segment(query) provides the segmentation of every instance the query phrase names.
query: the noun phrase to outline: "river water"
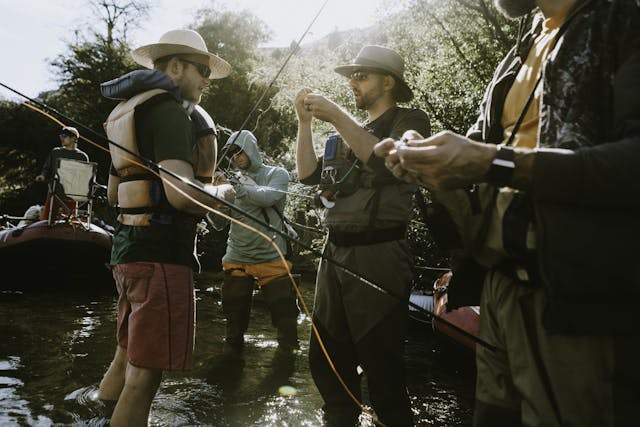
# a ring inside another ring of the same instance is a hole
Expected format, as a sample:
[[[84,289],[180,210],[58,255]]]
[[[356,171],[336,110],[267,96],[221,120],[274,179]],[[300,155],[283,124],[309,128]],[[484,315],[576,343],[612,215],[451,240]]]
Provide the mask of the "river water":
[[[115,295],[62,295],[46,292],[28,293],[0,292],[0,426],[106,426],[104,408],[94,399],[98,384],[113,355],[115,347]],[[197,277],[197,318],[195,368],[188,373],[166,373],[152,406],[149,423],[153,426],[284,426],[320,426],[322,401],[311,378],[306,360],[311,321],[303,313],[299,318],[301,348],[298,354],[289,357],[278,352],[274,329],[270,325],[269,314],[258,293],[255,297],[243,363],[223,356],[224,321],[219,296],[220,283],[215,275],[204,274]],[[471,356],[435,340],[429,326],[412,323],[407,338],[406,358],[410,393],[417,426],[466,426],[471,424],[474,376]],[[313,299],[313,278],[302,281],[301,291],[310,310]],[[364,415],[361,426],[373,425]],[[288,393],[282,394],[282,386],[287,386]]]

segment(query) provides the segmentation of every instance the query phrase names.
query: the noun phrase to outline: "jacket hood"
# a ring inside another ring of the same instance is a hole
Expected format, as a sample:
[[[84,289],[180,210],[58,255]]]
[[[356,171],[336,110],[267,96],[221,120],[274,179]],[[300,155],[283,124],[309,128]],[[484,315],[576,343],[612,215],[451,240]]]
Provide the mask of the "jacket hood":
[[[229,148],[229,144],[237,146],[246,154],[251,162],[251,164],[248,171],[254,173],[258,171],[262,165],[262,158],[257,145],[257,140],[253,133],[247,130],[240,130],[242,131],[232,133],[224,147],[225,151]]]

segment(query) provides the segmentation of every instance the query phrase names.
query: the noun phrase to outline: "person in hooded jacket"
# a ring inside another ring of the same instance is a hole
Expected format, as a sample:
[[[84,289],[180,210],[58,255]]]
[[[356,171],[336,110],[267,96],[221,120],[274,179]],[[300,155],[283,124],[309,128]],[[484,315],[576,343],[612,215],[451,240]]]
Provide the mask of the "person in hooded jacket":
[[[288,273],[293,264],[287,260],[285,265],[269,240],[233,221],[230,226],[226,252],[222,259],[224,278],[221,293],[223,311],[226,319],[226,343],[235,349],[242,349],[244,342],[244,335],[248,327],[254,286],[257,284],[270,311],[273,326],[277,328],[279,348],[291,350],[298,348],[297,319],[299,312],[295,291]],[[231,134],[223,150],[230,161],[238,170],[231,180],[236,192],[235,204],[240,212],[245,212],[264,221],[277,229],[284,229],[283,211],[290,174],[284,168],[264,165],[255,137],[248,129]],[[285,238],[233,210],[232,217],[257,229],[270,236],[283,254],[287,251]]]

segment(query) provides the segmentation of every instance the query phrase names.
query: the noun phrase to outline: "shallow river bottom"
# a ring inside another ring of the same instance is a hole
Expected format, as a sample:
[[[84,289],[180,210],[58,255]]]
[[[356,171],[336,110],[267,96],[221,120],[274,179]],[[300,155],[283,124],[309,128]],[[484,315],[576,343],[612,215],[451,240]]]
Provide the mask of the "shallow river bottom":
[[[115,348],[115,299],[113,295],[58,295],[44,292],[36,293],[0,292],[0,426],[50,426],[54,425],[103,426],[108,424],[100,405],[94,398],[99,382],[111,359]],[[166,373],[151,410],[150,425],[157,426],[321,426],[321,399],[311,378],[307,363],[307,341],[310,331],[310,321],[306,315],[299,316],[300,352],[294,355],[284,355],[278,351],[275,333],[259,294],[255,296],[243,363],[224,356],[224,321],[218,292],[220,283],[215,276],[204,274],[197,277],[197,319],[195,369],[185,373]],[[472,358],[462,349],[455,351],[435,341],[429,326],[412,323],[407,338],[406,355],[409,390],[417,426],[466,426],[471,424],[474,376]],[[313,283],[311,279],[302,281],[301,290],[309,309],[313,300]],[[374,425],[364,415],[361,426]],[[281,394],[283,385],[292,393]]]

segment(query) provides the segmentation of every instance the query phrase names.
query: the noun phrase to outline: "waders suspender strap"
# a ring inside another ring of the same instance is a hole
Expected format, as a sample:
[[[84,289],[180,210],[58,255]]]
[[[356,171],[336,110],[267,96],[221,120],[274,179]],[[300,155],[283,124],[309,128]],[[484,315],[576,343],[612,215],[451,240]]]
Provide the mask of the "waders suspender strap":
[[[479,231],[471,249],[473,252],[477,252],[486,239],[491,219],[492,206],[495,205],[499,191],[499,187],[494,187],[490,200],[483,214]],[[505,145],[506,146],[511,146],[529,108],[535,96],[536,91],[542,78],[542,73],[541,71],[518,118],[515,123],[512,131]],[[477,185],[474,185],[470,191],[471,192],[478,191]]]
[[[283,213],[278,210],[275,206],[270,206],[270,208],[274,210],[278,215],[281,219],[283,223],[283,230],[285,229],[284,224],[289,222],[289,220],[285,217]],[[269,218],[267,213],[266,208],[262,207],[261,209],[263,217],[264,217],[265,221],[266,222],[270,224]]]
[[[282,231],[288,232],[287,224],[291,224],[288,218],[284,215],[284,213],[274,206],[270,206],[270,208],[274,210],[281,219],[282,221],[282,228],[281,226]],[[266,223],[271,224],[267,213],[266,208],[262,207],[261,210],[263,216]],[[290,243],[289,239],[284,239],[287,243],[288,246]]]
[[[372,130],[372,134],[379,138],[389,137],[392,127],[392,126],[401,110],[398,106],[394,106],[394,111],[390,118],[381,123]],[[372,206],[369,218],[368,229],[373,231],[374,227],[374,223],[377,216],[381,195],[382,185],[375,185],[375,175],[373,186],[375,189],[372,202]],[[393,180],[397,180],[395,176]]]

